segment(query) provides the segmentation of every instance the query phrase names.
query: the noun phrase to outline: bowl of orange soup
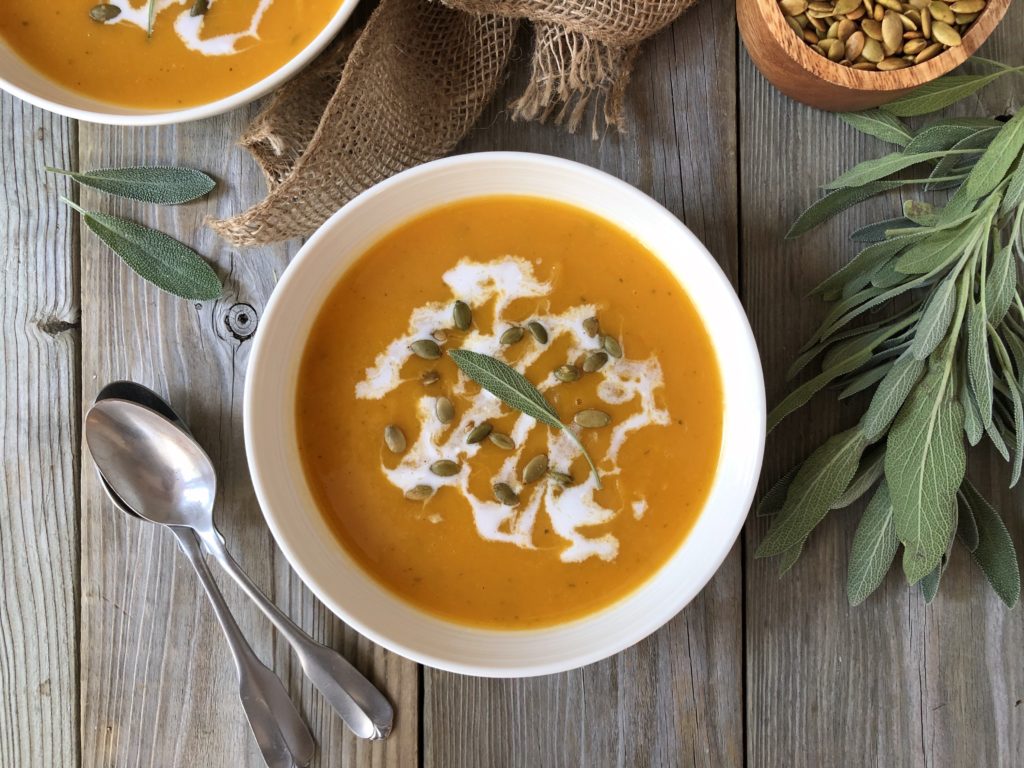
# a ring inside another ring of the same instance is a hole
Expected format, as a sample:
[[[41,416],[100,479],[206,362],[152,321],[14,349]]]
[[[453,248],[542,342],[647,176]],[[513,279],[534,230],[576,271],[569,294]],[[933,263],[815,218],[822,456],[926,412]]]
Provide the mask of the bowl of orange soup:
[[[0,17],[0,88],[35,105],[77,119],[110,124],[149,125],[189,121],[228,111],[262,96],[298,72],[330,42],[355,7],[356,0],[94,0],[7,3]]]
[[[609,656],[644,638],[679,612],[712,577],[739,535],[755,490],[765,438],[764,389],[758,354],[746,317],[728,280],[697,238],[667,210],[623,181],[573,162],[533,154],[483,153],[449,158],[414,168],[375,186],[341,209],[306,243],[281,277],[259,325],[247,375],[244,408],[246,446],[256,491],[269,526],[287,558],[315,594],[344,621],[386,648],[432,667],[482,676],[526,676],[567,670]]]

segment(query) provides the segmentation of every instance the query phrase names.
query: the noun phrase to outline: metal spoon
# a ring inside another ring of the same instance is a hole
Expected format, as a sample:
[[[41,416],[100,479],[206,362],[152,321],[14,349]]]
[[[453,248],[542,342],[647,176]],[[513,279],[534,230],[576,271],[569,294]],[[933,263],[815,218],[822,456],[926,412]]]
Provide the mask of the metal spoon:
[[[279,678],[261,662],[244,638],[212,576],[195,533],[185,528],[168,526],[176,538],[180,548],[192,565],[207,594],[231,651],[239,677],[239,696],[251,729],[267,764],[272,768],[290,768],[307,765],[315,753],[315,743],[310,732]],[[97,401],[115,398],[136,402],[159,413],[184,432],[190,434],[186,425],[163,399],[144,386],[129,381],[120,381],[106,385],[97,396]],[[132,517],[140,518],[116,493],[97,466],[101,484],[115,506]]]
[[[335,651],[314,641],[290,620],[252,582],[227,551],[211,518],[217,485],[212,462],[195,440],[156,412],[127,400],[109,399],[96,402],[85,417],[85,433],[91,452],[105,479],[130,508],[147,519],[167,525],[190,527],[220,564],[264,612],[295,650],[304,671],[355,735],[370,739],[384,738],[390,733],[394,711],[382,693]]]

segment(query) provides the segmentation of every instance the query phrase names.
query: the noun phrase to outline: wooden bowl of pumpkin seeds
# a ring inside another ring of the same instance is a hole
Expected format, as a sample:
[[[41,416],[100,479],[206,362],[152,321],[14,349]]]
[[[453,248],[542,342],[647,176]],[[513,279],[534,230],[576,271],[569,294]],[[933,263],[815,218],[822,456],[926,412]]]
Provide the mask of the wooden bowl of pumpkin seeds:
[[[852,111],[878,106],[959,66],[981,46],[1004,16],[1011,0],[737,0],[737,15],[742,38],[754,63],[771,83],[792,98],[818,108],[836,111]]]

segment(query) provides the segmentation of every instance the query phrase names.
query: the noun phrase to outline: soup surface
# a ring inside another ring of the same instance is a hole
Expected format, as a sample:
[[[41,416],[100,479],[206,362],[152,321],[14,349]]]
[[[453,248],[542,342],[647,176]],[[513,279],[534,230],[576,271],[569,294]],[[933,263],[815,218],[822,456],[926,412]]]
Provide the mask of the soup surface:
[[[206,14],[191,15],[197,0],[156,0],[152,34],[148,37],[148,0],[111,0],[105,15],[114,17],[100,22],[89,16],[97,0],[52,0],[48,2],[9,2],[0,16],[0,35],[15,52],[46,76],[73,91],[95,99],[138,108],[175,109],[207,103],[231,95],[263,79],[300,52],[322,31],[344,0],[206,0]]]
[[[298,380],[296,413],[301,460],[318,505],[344,547],[378,580],[415,606],[461,623],[504,628],[528,628],[558,623],[599,610],[629,593],[655,572],[681,544],[701,510],[711,486],[721,448],[722,396],[716,356],[699,316],[682,288],[658,260],[626,232],[587,212],[548,200],[524,197],[482,197],[439,208],[402,225],[371,248],[345,274],[320,311],[305,347]],[[566,425],[582,410],[597,410],[611,418],[606,426],[573,428],[597,465],[603,488],[599,488],[579,448],[568,435],[508,407],[461,372],[446,351],[459,348],[491,356],[515,366],[541,392]],[[528,465],[544,454],[550,470],[537,479],[523,477]],[[455,300],[464,301],[472,319],[466,331],[454,319]]]

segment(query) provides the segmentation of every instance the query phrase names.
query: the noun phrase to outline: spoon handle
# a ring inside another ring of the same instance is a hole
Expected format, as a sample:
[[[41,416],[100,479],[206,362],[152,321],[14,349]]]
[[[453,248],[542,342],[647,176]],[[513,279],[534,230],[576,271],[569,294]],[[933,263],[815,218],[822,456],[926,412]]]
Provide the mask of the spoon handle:
[[[178,541],[179,546],[192,565],[208,597],[227,641],[237,668],[239,679],[239,696],[250,726],[266,763],[271,768],[291,768],[307,765],[313,757],[315,744],[309,730],[278,677],[260,661],[244,638],[215,581],[200,548],[199,540],[191,530],[170,526]]]
[[[236,562],[221,542],[215,530],[207,533],[199,532],[205,545],[217,561],[266,615],[296,652],[304,672],[350,729],[358,736],[372,740],[386,738],[391,730],[394,718],[392,705],[375,686],[336,651],[315,641],[287,617],[254,583]]]

